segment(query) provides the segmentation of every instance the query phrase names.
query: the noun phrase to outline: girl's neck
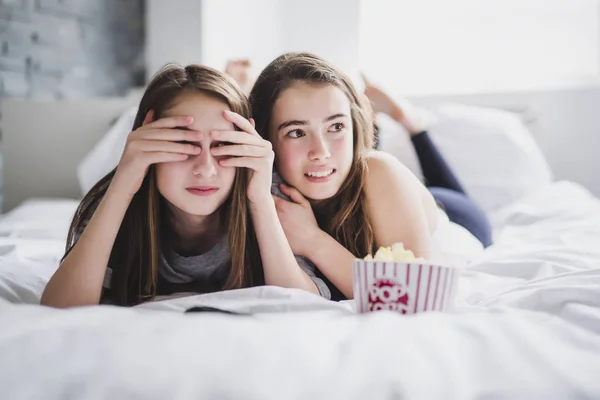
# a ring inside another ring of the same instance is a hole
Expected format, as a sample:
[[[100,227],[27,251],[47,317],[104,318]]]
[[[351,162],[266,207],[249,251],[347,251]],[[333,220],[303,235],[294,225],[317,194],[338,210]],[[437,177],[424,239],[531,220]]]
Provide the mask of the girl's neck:
[[[207,216],[193,216],[173,207],[169,207],[171,220],[170,224],[171,234],[167,239],[167,245],[178,254],[182,256],[193,256],[202,254],[213,248],[222,238],[225,232],[219,211]]]

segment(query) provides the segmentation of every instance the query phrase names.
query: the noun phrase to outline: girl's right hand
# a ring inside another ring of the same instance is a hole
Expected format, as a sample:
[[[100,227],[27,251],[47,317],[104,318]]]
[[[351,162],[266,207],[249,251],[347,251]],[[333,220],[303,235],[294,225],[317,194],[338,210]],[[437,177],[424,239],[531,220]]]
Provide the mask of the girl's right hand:
[[[200,132],[180,129],[176,128],[189,126],[193,121],[193,117],[168,117],[153,121],[154,111],[150,110],[146,115],[142,126],[129,134],[124,151],[110,186],[117,187],[119,192],[125,192],[132,198],[140,188],[150,165],[160,163],[184,161],[191,155],[197,155],[201,151],[200,147],[192,144],[178,142],[199,142],[203,136]]]

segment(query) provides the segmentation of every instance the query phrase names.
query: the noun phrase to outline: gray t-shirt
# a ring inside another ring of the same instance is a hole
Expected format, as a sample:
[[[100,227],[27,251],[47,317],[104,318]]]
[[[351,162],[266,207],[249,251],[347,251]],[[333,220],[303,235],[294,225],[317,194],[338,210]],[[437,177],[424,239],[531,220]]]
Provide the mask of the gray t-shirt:
[[[165,281],[175,284],[185,284],[200,280],[209,280],[224,281],[228,272],[228,265],[230,258],[230,254],[225,237],[215,245],[215,246],[205,253],[195,256],[185,257],[178,254],[171,249],[164,251],[161,255],[159,267],[159,274]],[[315,283],[321,296],[328,299],[331,299],[331,292],[323,280],[316,276],[315,271],[315,266],[308,260],[300,256],[295,256],[300,267]],[[112,275],[112,269],[108,267],[106,272],[103,287],[110,289],[110,282]]]
[[[170,283],[179,284],[189,283],[198,280],[216,277],[223,278],[227,275],[227,269],[230,258],[230,252],[228,248],[226,239],[224,236],[219,242],[208,251],[200,255],[185,257],[178,254],[170,248],[166,250],[160,255],[159,273],[163,279]]]
[[[227,242],[224,236],[219,242],[208,251],[200,255],[185,257],[178,254],[170,248],[161,252],[160,257],[158,271],[161,278],[168,283],[181,285],[201,280],[216,282],[224,282],[227,276],[230,257],[230,252],[227,246]],[[111,288],[112,269],[107,266],[103,287],[107,289]]]
[[[228,272],[228,266],[230,258],[230,253],[225,236],[215,246],[205,253],[197,256],[184,257],[169,249],[162,253],[159,266],[159,274],[166,281],[173,284],[183,284],[195,281],[209,279],[224,280]],[[315,275],[316,267],[311,261],[304,257],[296,255],[296,260],[301,269],[311,278],[317,287],[321,296],[327,299],[331,299],[331,291],[325,282],[320,278]],[[273,195],[290,200],[280,191],[279,184],[283,182],[277,173],[273,173],[273,183],[271,191]],[[112,268],[107,268],[104,280],[103,287],[110,289],[110,284],[112,276]]]
[[[166,251],[161,256],[161,262],[159,266],[159,272],[162,278],[171,283],[178,284],[189,283],[193,281],[212,278],[225,279],[227,272],[227,266],[230,258],[230,254],[225,237],[207,252],[198,256],[184,257],[171,250]],[[316,266],[308,259],[304,257],[296,255],[295,257],[299,266],[313,281],[317,287],[321,296],[327,299],[331,299],[331,291],[325,282],[320,278],[316,276]],[[291,199],[282,193],[279,186],[283,181],[277,173],[273,173],[271,193],[287,200]]]

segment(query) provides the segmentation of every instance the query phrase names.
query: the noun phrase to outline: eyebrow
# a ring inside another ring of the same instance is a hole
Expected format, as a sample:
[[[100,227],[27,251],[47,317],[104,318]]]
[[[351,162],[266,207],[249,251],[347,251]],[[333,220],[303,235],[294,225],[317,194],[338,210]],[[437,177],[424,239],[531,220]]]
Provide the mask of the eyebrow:
[[[306,120],[292,120],[284,122],[278,126],[277,131],[278,131],[284,128],[295,125],[308,125],[308,121]],[[343,113],[338,113],[330,116],[323,120],[324,124],[325,123],[341,117],[347,117],[349,116]]]

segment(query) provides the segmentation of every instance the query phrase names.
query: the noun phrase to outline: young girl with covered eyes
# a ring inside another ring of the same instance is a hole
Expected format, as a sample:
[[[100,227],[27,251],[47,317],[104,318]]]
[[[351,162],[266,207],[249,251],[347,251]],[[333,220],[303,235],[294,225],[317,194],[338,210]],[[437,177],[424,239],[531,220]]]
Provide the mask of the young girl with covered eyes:
[[[94,186],[81,202],[70,227],[66,252],[58,269],[46,286],[41,301],[44,306],[65,307],[106,303],[128,306],[151,300],[157,296],[185,292],[202,293],[267,284],[302,289],[328,296],[327,286],[308,268],[299,268],[279,221],[271,192],[273,153],[270,143],[259,136],[254,127],[247,98],[233,81],[223,73],[200,65],[180,66],[170,65],[158,72],[149,84],[141,101],[135,121],[118,166]]]

